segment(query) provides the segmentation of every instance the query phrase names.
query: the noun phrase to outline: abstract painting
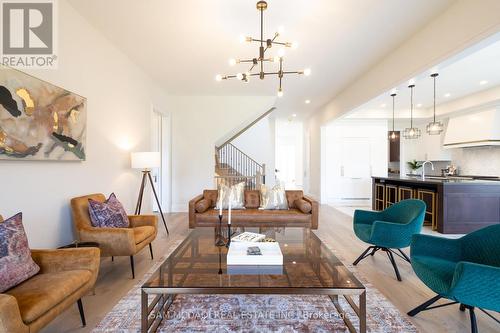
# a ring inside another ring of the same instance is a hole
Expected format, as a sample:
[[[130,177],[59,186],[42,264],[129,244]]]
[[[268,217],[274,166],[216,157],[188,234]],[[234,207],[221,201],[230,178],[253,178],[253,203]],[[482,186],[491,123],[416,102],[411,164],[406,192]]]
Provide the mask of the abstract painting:
[[[0,66],[0,159],[35,160],[85,160],[86,118],[86,99],[64,89],[14,69]]]

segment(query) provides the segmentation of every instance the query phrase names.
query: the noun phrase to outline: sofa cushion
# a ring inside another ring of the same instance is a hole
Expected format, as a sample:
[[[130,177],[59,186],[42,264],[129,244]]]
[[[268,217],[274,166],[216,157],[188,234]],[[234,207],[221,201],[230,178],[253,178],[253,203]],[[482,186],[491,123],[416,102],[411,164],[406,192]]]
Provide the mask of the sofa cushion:
[[[275,222],[294,223],[310,223],[311,214],[303,214],[299,209],[277,210],[246,209],[244,210],[234,210],[232,213],[232,222],[237,223],[241,222],[250,224],[254,222],[259,223]],[[196,220],[197,222],[214,224],[218,222],[218,210],[209,210],[200,214],[196,214]]]
[[[28,324],[34,321],[51,309],[56,306],[70,295],[79,289],[91,280],[92,275],[90,271],[86,270],[72,270],[59,272],[38,274],[6,292],[8,294],[16,298],[24,324]]]
[[[40,268],[32,259],[27,237],[24,230],[22,222],[22,213],[18,213],[12,217],[0,223],[0,292],[7,290],[30,278],[38,272]]]
[[[287,190],[286,193],[287,200],[288,202],[289,208],[297,208],[295,205],[295,201],[298,199],[302,199],[303,197],[303,191],[301,190]]]
[[[200,200],[195,204],[195,208],[196,212],[201,213],[205,212],[207,210],[211,207],[211,199],[208,199],[204,198]]]
[[[116,197],[113,192],[106,201],[102,202],[94,200],[89,198],[88,200],[89,206],[88,204],[90,218],[91,222],[94,227],[123,228],[129,227],[129,220],[124,208],[123,207]]]
[[[299,210],[306,214],[310,213],[312,210],[312,205],[307,201],[303,199],[297,199],[294,204]]]
[[[260,191],[258,190],[245,190],[244,196],[245,198],[245,208],[259,208],[260,204]]]
[[[141,226],[133,228],[134,234],[135,243],[138,244],[142,242],[146,239],[151,236],[155,234],[155,228],[152,226]]]

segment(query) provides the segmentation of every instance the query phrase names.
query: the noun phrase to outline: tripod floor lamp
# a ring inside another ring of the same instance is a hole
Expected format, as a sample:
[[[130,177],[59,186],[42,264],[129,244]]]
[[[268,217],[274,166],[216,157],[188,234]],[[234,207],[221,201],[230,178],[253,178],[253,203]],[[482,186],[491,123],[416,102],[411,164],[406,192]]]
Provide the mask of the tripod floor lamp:
[[[131,167],[134,169],[141,169],[143,174],[137,202],[135,212],[136,216],[140,214],[142,205],[144,190],[146,186],[147,181],[149,180],[163,223],[168,235],[169,233],[165,219],[162,210],[154,185],[151,175],[151,169],[155,168],[159,168],[161,165],[161,158],[159,152],[138,152],[134,153],[131,153]]]

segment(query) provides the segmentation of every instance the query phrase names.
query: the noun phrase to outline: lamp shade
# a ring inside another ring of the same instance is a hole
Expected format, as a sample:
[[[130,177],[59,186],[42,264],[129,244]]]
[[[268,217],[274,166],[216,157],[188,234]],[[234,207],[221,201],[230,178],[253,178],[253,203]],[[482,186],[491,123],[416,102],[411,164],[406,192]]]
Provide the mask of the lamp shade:
[[[135,152],[131,154],[131,167],[134,169],[148,169],[157,168],[161,166],[161,158],[159,152]]]

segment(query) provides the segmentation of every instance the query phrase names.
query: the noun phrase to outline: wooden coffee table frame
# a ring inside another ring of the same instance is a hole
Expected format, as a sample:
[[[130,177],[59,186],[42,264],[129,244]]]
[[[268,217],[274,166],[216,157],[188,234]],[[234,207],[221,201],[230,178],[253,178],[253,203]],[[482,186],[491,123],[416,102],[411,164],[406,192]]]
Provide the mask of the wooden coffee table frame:
[[[346,288],[310,287],[264,287],[254,286],[250,287],[238,286],[222,286],[186,287],[172,286],[172,273],[178,274],[182,274],[181,282],[194,271],[201,273],[213,272],[213,269],[194,268],[195,264],[199,264],[198,256],[199,252],[198,238],[194,242],[190,235],[179,245],[154,274],[159,272],[161,281],[166,275],[169,281],[166,285],[153,286],[143,285],[141,289],[141,333],[155,332],[164,318],[175,298],[179,294],[211,295],[218,294],[231,294],[235,295],[242,294],[285,295],[328,295],[350,332],[366,333],[366,289],[359,281],[357,286]],[[358,330],[353,324],[339,302],[339,297],[344,297],[346,301],[359,319]],[[330,267],[325,267],[325,261],[309,263],[319,270],[319,265],[328,271]],[[177,268],[172,272],[172,268],[178,263],[189,263],[189,266],[181,269]],[[189,249],[192,257],[183,256]],[[302,258],[292,258],[300,263]],[[313,234],[317,242],[322,242]],[[219,266],[221,253],[219,249]],[[330,250],[330,256],[335,256]],[[357,305],[354,298],[358,298]],[[317,277],[322,281],[321,275]],[[177,258],[175,254],[181,254]]]

